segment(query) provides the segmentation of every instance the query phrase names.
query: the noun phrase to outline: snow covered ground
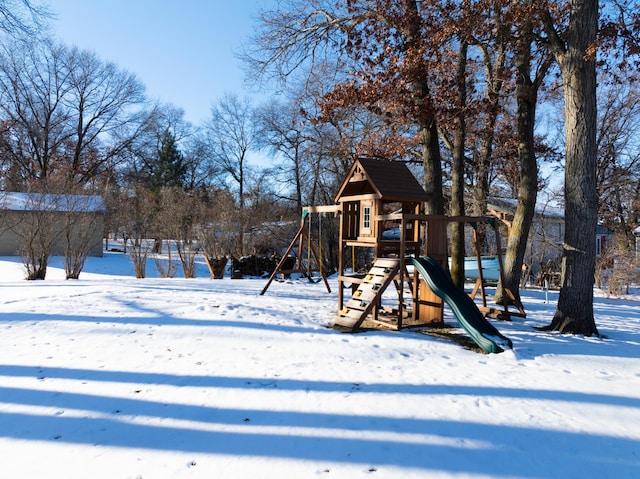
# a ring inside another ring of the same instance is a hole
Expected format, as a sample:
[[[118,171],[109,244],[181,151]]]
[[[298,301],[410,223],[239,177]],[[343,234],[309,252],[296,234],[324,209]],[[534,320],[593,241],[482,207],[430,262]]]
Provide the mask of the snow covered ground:
[[[323,285],[303,282],[274,283],[263,297],[259,295],[265,279],[211,280],[202,264],[197,280],[151,278],[136,280],[128,256],[109,252],[102,258],[90,258],[79,281],[64,281],[60,258],[55,258],[45,281],[27,282],[18,258],[0,258],[0,478],[92,479],[135,478],[487,478],[640,478],[640,295],[618,299],[596,298],[597,325],[606,340],[541,333],[532,328],[550,322],[557,296],[553,292],[547,305],[540,291],[523,291],[528,318],[493,324],[514,342],[514,350],[489,356],[466,350],[457,344],[412,331],[345,334],[327,328],[337,307],[337,294],[327,292]],[[445,321],[456,324],[447,308]]]

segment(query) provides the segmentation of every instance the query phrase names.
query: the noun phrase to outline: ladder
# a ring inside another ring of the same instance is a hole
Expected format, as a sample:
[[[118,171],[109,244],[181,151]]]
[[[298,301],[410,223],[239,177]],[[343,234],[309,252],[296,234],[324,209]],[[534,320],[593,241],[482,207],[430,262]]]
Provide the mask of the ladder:
[[[399,272],[399,259],[379,258],[375,260],[373,265],[351,298],[337,314],[332,326],[334,327],[345,328],[353,331],[357,330],[370,313],[375,312],[380,305],[382,295],[386,289]]]

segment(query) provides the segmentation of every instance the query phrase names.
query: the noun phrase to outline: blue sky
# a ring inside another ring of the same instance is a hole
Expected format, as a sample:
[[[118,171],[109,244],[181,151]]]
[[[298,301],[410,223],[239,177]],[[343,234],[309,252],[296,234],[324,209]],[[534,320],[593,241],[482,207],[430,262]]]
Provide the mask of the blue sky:
[[[253,93],[244,85],[242,72],[234,53],[248,38],[255,27],[255,17],[260,7],[275,2],[271,0],[77,0],[49,0],[48,4],[56,17],[52,22],[53,34],[66,44],[93,51],[105,61],[110,61],[135,74],[146,86],[151,97],[184,109],[186,119],[197,125],[208,118],[211,106],[226,92],[235,92],[241,96]]]

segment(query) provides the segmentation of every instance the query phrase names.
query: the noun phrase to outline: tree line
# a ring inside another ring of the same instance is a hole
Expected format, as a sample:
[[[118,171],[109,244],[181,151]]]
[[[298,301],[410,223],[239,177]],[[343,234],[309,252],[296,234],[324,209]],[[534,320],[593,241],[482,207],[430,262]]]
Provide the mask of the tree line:
[[[565,223],[561,293],[551,329],[589,335],[598,334],[593,315],[593,282],[596,269],[595,230],[599,221],[616,234],[615,247],[621,256],[632,254],[633,229],[640,221],[640,151],[637,144],[638,88],[636,61],[640,25],[636,0],[610,1],[583,0],[514,2],[502,0],[419,1],[415,0],[288,0],[260,12],[255,32],[241,56],[249,78],[273,89],[272,99],[259,105],[230,93],[213,103],[210,118],[201,125],[189,125],[178,107],[151,103],[135,76],[87,51],[67,47],[40,35],[14,40],[32,24],[10,23],[0,54],[0,152],[3,189],[19,191],[92,191],[105,195],[112,212],[110,229],[130,237],[134,248],[143,244],[135,238],[182,238],[185,244],[196,240],[196,230],[208,229],[218,256],[269,250],[273,245],[254,245],[246,233],[279,220],[297,220],[304,204],[329,204],[354,158],[368,156],[410,163],[430,197],[424,209],[427,214],[484,215],[491,195],[517,199],[517,210],[510,225],[505,262],[505,286],[517,294],[525,251],[538,197],[555,174],[561,175]],[[464,231],[454,226],[451,232],[452,278],[463,284]],[[0,6],[19,3],[39,19],[26,0],[3,1]],[[266,164],[256,165],[249,161],[254,152],[261,151]]]
[[[246,235],[275,221],[297,221],[303,201],[330,201],[333,185],[321,169],[324,165],[300,162],[295,193],[290,190],[290,176],[286,164],[250,164],[250,156],[258,151],[279,151],[274,141],[286,141],[286,137],[275,139],[272,134],[285,124],[275,103],[258,107],[234,94],[225,94],[212,105],[210,118],[201,125],[190,125],[179,107],[155,102],[147,97],[144,86],[134,74],[98,57],[95,53],[62,44],[46,35],[47,11],[35,7],[32,2],[0,2],[0,16],[10,22],[5,28],[0,46],[0,184],[3,191],[35,193],[32,207],[40,208],[38,198],[53,198],[55,194],[85,195],[96,194],[105,198],[109,212],[107,229],[130,245],[140,276],[147,255],[161,249],[164,239],[179,239],[177,252],[183,260],[196,245],[204,245],[206,255],[211,261],[226,256],[274,252],[278,242],[266,244],[260,239],[269,235]],[[56,235],[41,219],[32,227],[24,226],[21,232],[28,278],[44,278],[48,256]],[[310,148],[300,145],[299,154],[303,157]],[[46,241],[36,241],[35,234],[47,235]],[[16,228],[4,219],[2,226]],[[142,239],[155,239],[153,246]]]
[[[563,198],[566,225],[562,261],[562,287],[556,312],[549,329],[587,335],[598,334],[593,315],[593,288],[595,265],[595,233],[600,211],[607,226],[618,233],[620,246],[630,253],[630,223],[638,223],[637,150],[612,131],[605,129],[605,120],[621,121],[630,111],[628,103],[615,114],[611,94],[638,92],[634,57],[639,53],[637,2],[584,0],[519,2],[484,0],[437,1],[397,0],[328,1],[290,0],[262,14],[253,49],[247,50],[246,59],[255,75],[273,77],[287,85],[300,74],[306,79],[329,72],[333,80],[318,101],[319,121],[332,122],[348,107],[364,107],[387,125],[395,141],[386,143],[381,137],[371,146],[387,158],[420,162],[425,189],[430,197],[425,212],[433,214],[484,214],[489,194],[508,195],[519,200],[510,231],[505,257],[506,286],[517,292],[526,245],[539,191],[544,182],[540,167],[545,159],[561,158],[564,172]],[[464,241],[461,229],[453,229],[451,237],[452,277],[460,285],[463,280]],[[553,131],[544,132],[538,127],[542,116],[556,110],[562,105],[561,121],[549,124],[552,131],[564,127],[564,134],[553,141]],[[598,173],[618,171],[620,202],[604,192],[613,185]],[[614,152],[613,164],[605,160],[604,150]]]

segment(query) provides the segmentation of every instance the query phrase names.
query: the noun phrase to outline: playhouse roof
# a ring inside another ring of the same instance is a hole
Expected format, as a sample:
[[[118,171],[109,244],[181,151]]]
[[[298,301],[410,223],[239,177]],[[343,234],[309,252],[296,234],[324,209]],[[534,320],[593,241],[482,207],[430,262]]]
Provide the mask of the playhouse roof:
[[[428,199],[427,194],[411,172],[404,163],[386,160],[367,158],[360,158],[355,161],[348,173],[334,200],[339,201],[349,197],[364,195],[372,195],[376,198],[391,201],[399,201],[422,202]]]

